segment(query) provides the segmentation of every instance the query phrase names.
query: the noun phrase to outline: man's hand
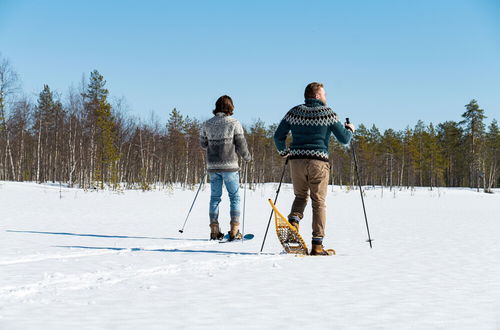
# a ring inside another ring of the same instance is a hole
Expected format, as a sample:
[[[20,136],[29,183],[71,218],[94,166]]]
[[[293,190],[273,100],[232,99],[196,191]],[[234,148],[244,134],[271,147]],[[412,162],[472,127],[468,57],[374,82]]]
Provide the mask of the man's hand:
[[[345,123],[345,128],[350,130],[354,133],[355,132],[355,128],[353,124],[349,123]]]
[[[286,159],[289,155],[289,150],[287,147],[285,150],[279,151],[278,152],[280,156],[284,159]]]

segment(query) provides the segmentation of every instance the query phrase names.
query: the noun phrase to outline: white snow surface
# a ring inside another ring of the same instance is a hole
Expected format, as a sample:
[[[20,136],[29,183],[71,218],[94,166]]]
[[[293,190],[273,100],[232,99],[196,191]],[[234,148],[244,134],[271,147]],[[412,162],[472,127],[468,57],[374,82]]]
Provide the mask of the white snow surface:
[[[271,210],[266,199],[274,198],[277,184],[267,184],[247,191],[245,231],[256,235],[251,241],[220,244],[209,240],[208,214],[209,186],[202,189],[183,234],[178,233],[197,190],[178,188],[147,192],[128,190],[121,193],[106,191],[90,192],[47,184],[0,182],[0,329],[205,329],[209,328],[240,329],[312,328],[319,329],[500,329],[500,190],[493,194],[478,193],[470,189],[427,189],[407,190],[367,189],[365,199],[374,249],[369,248],[359,191],[330,186],[327,199],[328,217],[325,245],[336,249],[338,255],[330,257],[299,257],[283,254],[272,221],[263,254],[258,254]],[[294,198],[291,185],[283,185],[277,205],[286,216]],[[311,208],[309,204],[300,230],[309,244],[311,237]],[[220,219],[224,232],[229,228],[229,203],[224,192]]]

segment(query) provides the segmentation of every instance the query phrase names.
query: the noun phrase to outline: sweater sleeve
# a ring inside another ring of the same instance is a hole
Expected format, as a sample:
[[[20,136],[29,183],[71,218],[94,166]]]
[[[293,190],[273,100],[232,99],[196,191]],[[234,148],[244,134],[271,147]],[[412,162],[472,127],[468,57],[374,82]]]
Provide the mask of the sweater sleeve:
[[[352,137],[352,133],[348,128],[347,130],[344,126],[340,121],[336,121],[336,122],[330,125],[330,129],[333,134],[338,141],[343,144],[346,145],[351,141]]]
[[[200,133],[200,145],[203,149],[207,149],[208,147],[208,139],[205,128],[205,125],[202,125]]]
[[[242,157],[245,162],[249,162],[252,158],[248,149],[247,143],[244,135],[244,131],[240,123],[237,121],[235,125],[234,136],[235,152],[241,157]]]
[[[288,155],[289,151],[289,150],[286,145],[286,139],[288,134],[290,130],[290,125],[287,120],[283,118],[277,128],[274,135],[274,139],[275,145],[279,154],[282,156],[284,156]]]

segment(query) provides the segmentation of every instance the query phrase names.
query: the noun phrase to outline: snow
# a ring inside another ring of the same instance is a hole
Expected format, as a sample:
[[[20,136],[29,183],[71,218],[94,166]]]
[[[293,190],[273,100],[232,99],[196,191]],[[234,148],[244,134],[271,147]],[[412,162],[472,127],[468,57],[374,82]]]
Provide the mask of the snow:
[[[127,190],[121,193],[106,191],[91,192],[46,184],[0,182],[0,329],[99,329],[242,328],[257,329],[283,327],[292,328],[379,329],[500,329],[500,323],[500,215],[500,190],[493,194],[478,193],[469,189],[422,189],[410,190],[367,189],[365,199],[374,249],[369,249],[359,191],[329,187],[327,236],[324,245],[337,249],[334,257],[299,257],[283,254],[272,226],[263,253],[259,253],[270,211],[266,200],[275,196],[276,184],[267,184],[247,192],[246,232],[257,235],[252,241],[223,244],[207,241],[209,187],[203,188],[183,234],[179,233],[197,188],[184,190],[179,187],[149,192]],[[293,199],[292,186],[284,185],[276,205],[286,215]],[[228,231],[229,205],[226,193],[220,208],[223,230]],[[310,243],[310,205],[301,226],[303,237]]]

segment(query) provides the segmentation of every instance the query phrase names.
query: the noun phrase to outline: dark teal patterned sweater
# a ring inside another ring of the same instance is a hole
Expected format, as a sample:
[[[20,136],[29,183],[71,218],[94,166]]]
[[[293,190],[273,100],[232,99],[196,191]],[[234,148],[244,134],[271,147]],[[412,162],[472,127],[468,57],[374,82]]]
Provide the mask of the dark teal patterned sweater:
[[[319,100],[315,99],[306,99],[305,104],[294,107],[287,113],[280,123],[274,135],[274,141],[280,155],[284,156],[288,155],[290,159],[316,159],[328,161],[328,148],[330,135],[333,134],[340,143],[344,144],[348,144],[352,137],[352,132],[344,127],[333,111]],[[292,136],[292,141],[288,149],[286,145],[286,137],[291,130]]]

